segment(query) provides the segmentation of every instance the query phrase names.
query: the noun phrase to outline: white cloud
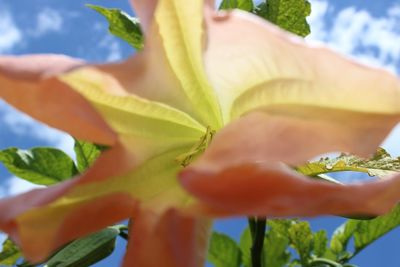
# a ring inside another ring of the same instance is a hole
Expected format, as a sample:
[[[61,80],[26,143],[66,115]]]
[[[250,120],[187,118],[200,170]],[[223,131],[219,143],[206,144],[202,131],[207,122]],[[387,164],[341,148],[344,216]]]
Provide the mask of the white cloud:
[[[108,53],[105,59],[105,61],[110,62],[117,61],[122,59],[122,50],[119,43],[114,39],[116,38],[110,35],[108,33],[101,41],[98,45],[102,48],[106,48],[108,51]]]
[[[15,135],[26,136],[29,138],[33,138],[44,141],[51,146],[62,150],[75,159],[75,154],[73,150],[73,139],[68,135],[58,130],[49,127],[32,119],[28,116],[18,111],[7,104],[3,101],[0,100],[0,125],[5,125],[6,128],[11,130]],[[12,176],[5,181],[0,188],[0,197],[11,196],[15,195],[40,187],[16,177]]]
[[[56,10],[49,8],[44,8],[42,11],[37,14],[36,21],[36,26],[34,29],[29,31],[30,35],[34,36],[35,37],[40,37],[48,33],[53,32],[59,32],[62,30],[63,24],[63,18],[60,13]]]
[[[1,10],[0,13],[0,53],[8,52],[14,47],[22,40],[22,36],[21,31],[15,24],[13,18],[10,13],[5,10]]]
[[[326,26],[325,19],[323,19],[327,16],[328,8],[329,6],[327,1],[323,1],[320,0],[316,1],[312,1],[312,11],[310,15],[307,19],[311,27],[311,33],[308,37],[308,39],[315,40],[315,41],[319,40],[321,41],[325,39],[327,33],[325,29]]]
[[[1,185],[0,194],[0,198],[15,196],[19,194],[27,192],[31,190],[39,188],[43,188],[44,186],[37,185],[24,180],[14,176],[9,177],[5,179],[5,180]],[[0,241],[1,239],[1,232],[0,234]]]
[[[12,196],[27,192],[33,189],[39,188],[43,188],[45,186],[42,186],[36,185],[22,179],[21,179],[14,176],[8,179],[6,184],[7,196]]]
[[[383,67],[393,72],[399,73],[400,49],[400,17],[400,5],[394,5],[387,10],[386,14],[380,17],[375,17],[365,10],[358,10],[353,7],[349,7],[342,10],[333,18],[332,27],[328,27],[326,22],[328,18],[334,15],[333,8],[327,0],[312,0],[312,13],[308,20],[311,26],[311,35],[307,37],[307,41],[314,42],[323,43],[340,52],[353,57],[362,62],[370,65]],[[391,132],[382,145],[390,153],[394,156],[400,156],[400,144],[399,140],[400,132],[400,124]]]
[[[36,121],[30,117],[25,114],[18,111],[4,102],[5,101],[0,100],[0,123],[4,125],[14,133],[17,135],[23,135],[40,140],[47,142],[58,148],[62,150],[71,156],[74,156],[73,147],[73,139],[68,135],[58,130],[51,128],[46,125]]]
[[[400,135],[400,125],[397,125],[392,131],[383,143],[382,146],[384,148],[393,156],[395,157],[399,157],[400,155],[400,143],[399,139]]]
[[[372,15],[366,10],[358,10],[354,7],[349,7],[342,10],[333,18],[332,23],[333,26],[329,28],[326,23],[328,16],[333,16],[333,9],[326,0],[316,0],[312,2],[312,13],[309,19],[311,26],[312,33],[306,40],[313,41],[322,42],[336,50],[343,53],[356,58],[360,61],[371,65],[384,67],[391,71],[395,72],[398,63],[400,59],[400,31],[398,27],[400,23],[400,5],[395,5],[388,9],[386,13],[382,16],[378,17]]]

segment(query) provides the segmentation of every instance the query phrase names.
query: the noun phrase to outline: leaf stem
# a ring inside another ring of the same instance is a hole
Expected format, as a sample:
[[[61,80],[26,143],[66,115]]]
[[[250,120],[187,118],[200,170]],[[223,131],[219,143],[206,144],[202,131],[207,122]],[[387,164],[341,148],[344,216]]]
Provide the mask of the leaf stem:
[[[249,225],[250,230],[252,238],[251,257],[252,267],[263,267],[262,262],[262,254],[264,243],[265,234],[266,226],[266,218],[254,218],[252,217],[248,219]]]

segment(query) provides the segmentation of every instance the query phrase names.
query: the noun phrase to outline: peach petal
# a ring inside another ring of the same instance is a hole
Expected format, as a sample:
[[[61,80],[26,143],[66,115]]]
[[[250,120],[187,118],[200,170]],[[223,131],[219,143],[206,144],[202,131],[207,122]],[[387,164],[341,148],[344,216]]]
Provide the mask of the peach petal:
[[[175,210],[168,210],[161,214],[155,213],[149,210],[141,210],[133,219],[133,226],[131,232],[131,238],[129,242],[128,247],[123,266],[157,267],[161,266],[166,267],[197,267],[204,266],[205,258],[205,249],[207,245],[210,227],[210,222],[206,219],[198,219],[191,217],[184,216]]]
[[[197,205],[201,212],[214,215],[309,216],[328,214],[350,214],[354,213],[379,214],[389,210],[400,198],[399,178],[390,179],[389,182],[381,182],[358,185],[343,186],[314,180],[299,175],[285,167],[283,163],[294,165],[301,163],[321,153],[336,151],[345,151],[366,155],[372,153],[398,120],[397,116],[376,115],[353,112],[283,106],[278,108],[279,112],[272,108],[266,109],[262,112],[253,112],[232,123],[217,133],[209,147],[201,157],[181,172],[180,176],[182,185],[205,205]]]
[[[120,144],[103,153],[91,169],[81,176],[44,189],[38,189],[11,198],[0,200],[0,229],[9,234],[14,241],[21,246],[25,256],[34,262],[43,260],[55,249],[73,239],[100,229],[108,225],[127,218],[131,215],[136,204],[136,200],[127,192],[123,191],[97,192],[96,188],[102,183],[112,182],[113,175],[120,175],[126,171],[132,169],[135,163],[133,156],[126,152]]]
[[[44,260],[56,249],[70,241],[100,230],[108,226],[116,223],[129,217],[134,209],[136,203],[129,194],[124,194],[116,193],[93,199],[82,204],[66,212],[62,221],[49,217],[45,218],[44,214],[39,214],[38,218],[35,215],[35,209],[28,213],[29,218],[18,222],[19,244],[25,257],[32,262],[40,262]],[[44,220],[56,220],[61,223],[48,228]]]
[[[35,55],[15,56],[1,56],[0,65],[0,72],[2,76],[21,81],[32,82],[66,72],[80,66],[84,65],[84,62],[78,59],[71,58],[63,55],[47,54],[39,54]]]
[[[1,212],[0,217],[0,229],[5,232],[10,233],[13,239],[18,242],[19,238],[18,238],[15,220],[16,217],[25,212],[36,207],[43,206],[55,200],[59,197],[64,194],[72,187],[77,183],[77,180],[71,180],[43,189],[35,189],[23,194],[17,195],[18,196],[2,199],[0,201],[0,208]]]
[[[400,179],[398,175],[383,181],[371,182],[362,184],[346,185],[335,184],[302,176],[280,164],[255,163],[253,164],[240,164],[218,171],[203,169],[189,168],[181,174],[182,183],[187,190],[200,199],[203,203],[196,206],[196,210],[212,216],[230,216],[239,215],[272,217],[277,216],[300,216],[335,215],[378,215],[389,211],[400,199]]]
[[[205,152],[192,166],[198,168],[221,170],[241,163],[266,162],[282,162],[292,165],[296,165],[304,162],[319,154],[338,151],[348,152],[365,156],[372,154],[397,122],[399,117],[323,109],[295,108],[289,106],[279,107],[279,114],[275,113],[274,109],[265,109],[265,112],[253,112],[233,122],[218,132]]]
[[[0,57],[0,94],[3,99],[20,110],[29,114],[34,118],[46,123],[51,126],[67,132],[77,138],[93,141],[99,143],[110,145],[114,143],[116,139],[116,135],[108,126],[86,100],[55,77],[57,75],[82,65],[82,62],[64,56],[48,55],[39,55],[35,56],[24,56],[20,57],[4,56]]]

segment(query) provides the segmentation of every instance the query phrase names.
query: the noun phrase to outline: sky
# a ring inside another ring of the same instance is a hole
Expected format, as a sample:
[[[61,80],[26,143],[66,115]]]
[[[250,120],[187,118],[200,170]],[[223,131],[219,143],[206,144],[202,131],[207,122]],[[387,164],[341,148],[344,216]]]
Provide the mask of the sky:
[[[37,0],[33,1],[13,0],[0,0],[0,54],[21,54],[58,53],[80,58],[92,62],[109,62],[124,59],[135,52],[128,45],[108,33],[106,21],[99,15],[85,6],[86,3],[119,8],[132,14],[127,0],[87,0],[83,1],[79,0]],[[354,58],[366,64],[382,67],[394,73],[400,74],[400,1],[386,0],[375,1],[355,0],[311,0],[312,13],[308,20],[311,26],[311,35],[307,37],[307,42],[327,45],[338,52]],[[73,156],[73,141],[69,136],[46,126],[17,111],[0,100],[0,149],[15,147],[26,149],[36,146],[47,146],[58,147]],[[400,258],[396,255],[400,242],[398,238],[400,231],[395,230],[357,256],[353,263],[363,267],[390,266],[400,265]],[[9,196],[31,189],[32,185],[14,177],[6,171],[4,167],[0,165],[0,196]],[[228,233],[237,239],[245,226],[245,219],[216,221],[215,228]],[[339,218],[324,217],[310,220],[314,230],[326,229],[330,232],[344,221]],[[400,129],[396,128],[385,142],[384,147],[395,156],[400,155],[400,142],[395,141],[400,137]],[[119,246],[113,256],[96,265],[97,267],[117,266],[123,254],[124,241],[119,241]],[[345,178],[351,180],[355,177],[346,173]]]

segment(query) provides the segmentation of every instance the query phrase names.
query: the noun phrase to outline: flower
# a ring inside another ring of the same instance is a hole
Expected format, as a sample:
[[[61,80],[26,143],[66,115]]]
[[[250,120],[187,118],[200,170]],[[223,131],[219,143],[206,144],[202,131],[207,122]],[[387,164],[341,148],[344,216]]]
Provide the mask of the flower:
[[[86,173],[73,179],[45,189],[39,189],[0,201],[0,229],[8,233],[21,247],[26,257],[33,261],[43,260],[56,248],[69,241],[123,219],[134,218],[124,266],[147,266],[184,267],[202,265],[211,219],[215,217],[237,215],[281,216],[333,214],[379,214],[387,211],[400,199],[400,178],[394,176],[383,181],[344,186],[310,179],[295,172],[288,167],[302,163],[318,154],[334,151],[343,151],[364,155],[371,154],[400,118],[400,81],[384,71],[361,66],[322,47],[310,47],[301,40],[250,14],[238,11],[218,13],[213,10],[214,1],[192,0],[189,5],[185,0],[131,0],[141,20],[146,38],[145,49],[122,63],[103,65],[92,65],[62,56],[42,55],[0,58],[0,95],[9,103],[39,120],[79,138],[110,146]]]

